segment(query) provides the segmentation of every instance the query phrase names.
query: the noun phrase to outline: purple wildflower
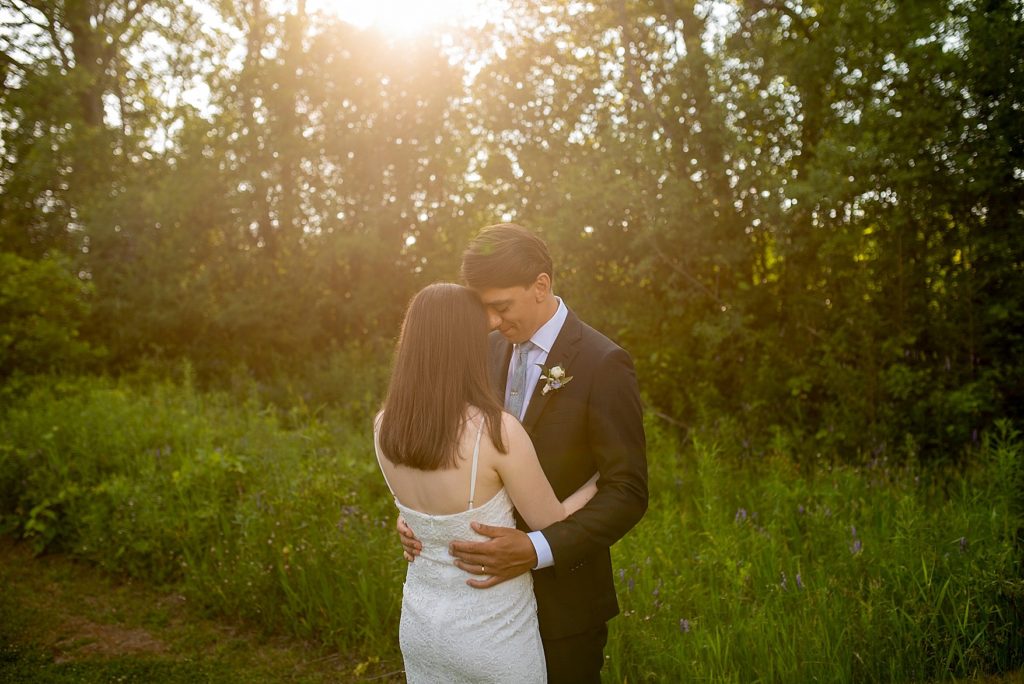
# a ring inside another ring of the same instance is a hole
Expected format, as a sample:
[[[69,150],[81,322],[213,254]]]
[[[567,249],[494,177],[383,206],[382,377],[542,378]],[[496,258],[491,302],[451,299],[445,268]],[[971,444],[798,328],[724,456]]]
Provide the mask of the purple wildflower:
[[[781,577],[780,586],[784,591],[788,589],[787,577],[786,576],[785,571],[781,572]]]
[[[802,580],[801,573],[797,572],[795,579],[798,590],[803,590],[804,588],[804,584]]]
[[[805,507],[801,504],[799,504],[797,508],[797,512],[802,515],[805,513]]]
[[[344,505],[340,507],[340,516],[336,526],[339,531],[344,531],[350,519],[358,515],[360,510],[357,506],[349,505]]]
[[[685,618],[681,618],[679,622],[679,629],[681,633],[685,634],[691,632],[691,625],[689,620]]]
[[[633,590],[635,586],[635,582],[633,578],[630,578],[628,582],[627,588],[629,592],[633,591]]]
[[[851,525],[850,529],[851,531],[851,536],[853,540],[850,546],[851,554],[856,555],[861,552],[862,548],[862,543],[857,537],[857,532],[855,526]]]
[[[746,521],[748,517],[748,513],[745,508],[739,508],[735,514],[734,523],[740,523]]]

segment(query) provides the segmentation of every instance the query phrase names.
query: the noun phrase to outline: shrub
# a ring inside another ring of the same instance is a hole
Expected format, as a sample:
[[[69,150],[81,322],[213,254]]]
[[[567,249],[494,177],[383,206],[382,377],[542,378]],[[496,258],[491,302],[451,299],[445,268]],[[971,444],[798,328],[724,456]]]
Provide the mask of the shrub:
[[[95,356],[95,351],[78,337],[80,325],[88,310],[87,298],[91,290],[88,285],[71,273],[67,263],[47,258],[37,261],[26,259],[3,251],[0,255],[0,345],[0,381],[15,373],[30,374],[80,368]]]

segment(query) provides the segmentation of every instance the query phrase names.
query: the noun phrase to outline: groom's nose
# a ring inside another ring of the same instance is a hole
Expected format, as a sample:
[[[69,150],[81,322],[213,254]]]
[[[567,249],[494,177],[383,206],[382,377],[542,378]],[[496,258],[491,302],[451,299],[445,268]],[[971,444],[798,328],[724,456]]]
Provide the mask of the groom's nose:
[[[489,329],[493,331],[499,329],[502,320],[500,316],[496,313],[492,311],[488,311],[488,319]]]

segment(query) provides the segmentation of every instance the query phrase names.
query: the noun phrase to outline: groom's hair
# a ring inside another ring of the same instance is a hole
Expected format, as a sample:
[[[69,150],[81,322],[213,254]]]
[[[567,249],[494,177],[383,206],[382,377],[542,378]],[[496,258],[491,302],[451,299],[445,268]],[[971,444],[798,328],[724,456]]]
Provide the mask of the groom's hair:
[[[461,276],[466,285],[475,290],[520,286],[529,287],[541,273],[547,273],[554,280],[553,264],[546,245],[536,234],[517,224],[505,223],[484,227],[469,244],[463,254]]]

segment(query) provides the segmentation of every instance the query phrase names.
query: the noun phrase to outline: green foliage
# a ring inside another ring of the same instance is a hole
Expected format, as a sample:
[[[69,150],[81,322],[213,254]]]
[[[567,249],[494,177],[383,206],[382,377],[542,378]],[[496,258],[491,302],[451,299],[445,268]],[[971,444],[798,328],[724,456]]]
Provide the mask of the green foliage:
[[[88,310],[88,299],[91,289],[70,273],[63,259],[28,260],[7,252],[0,252],[0,368],[0,379],[7,379],[14,371],[27,374],[51,372],[59,369],[79,370],[96,355],[90,345],[79,337],[79,327]]]
[[[523,173],[504,175],[498,202],[523,204],[513,214],[543,229],[555,248],[569,302],[634,352],[648,400],[662,411],[696,429],[725,415],[739,416],[743,435],[762,453],[777,429],[803,441],[800,453],[839,453],[849,459],[880,450],[896,458],[908,434],[927,457],[950,456],[949,444],[967,445],[999,414],[1019,420],[1021,293],[1021,200],[1021,132],[1002,118],[1024,100],[1019,50],[1010,57],[1006,46],[1022,35],[1024,20],[1011,3],[908,3],[885,6],[859,1],[836,3],[679,3],[654,10],[643,2],[582,12],[560,3],[527,31],[508,58],[489,65],[473,86],[486,94],[479,109],[488,127],[506,131],[483,149],[513,158]],[[610,65],[599,88],[589,88],[587,59]],[[569,120],[564,126],[535,123],[548,109]],[[530,129],[532,139],[512,134]]]
[[[3,458],[0,462],[0,506],[7,524],[42,550],[66,549],[114,570],[156,582],[180,582],[196,601],[219,613],[250,619],[269,629],[318,638],[336,648],[392,649],[403,563],[394,550],[392,507],[373,458],[367,414],[354,432],[296,408],[287,418],[292,427],[285,430],[275,412],[253,403],[237,406],[225,396],[199,393],[187,381],[182,385],[163,383],[141,391],[126,383],[91,380],[69,381],[34,391],[9,412],[2,425]]]
[[[985,434],[970,464],[942,469],[899,465],[882,456],[860,467],[819,462],[810,468],[779,433],[767,459],[752,459],[715,436],[734,433],[732,423],[683,442],[651,420],[646,428],[650,439],[651,507],[644,521],[613,549],[623,615],[613,621],[607,669],[611,681],[810,681],[926,681],[1010,670],[1024,665],[1024,584],[1018,572],[1023,555],[1017,537],[1024,528],[1024,443],[1008,422]],[[153,582],[178,584],[198,604],[220,614],[387,660],[397,659],[397,622],[404,565],[393,529],[395,512],[372,453],[368,413],[331,414],[296,408],[283,415],[252,398],[245,402],[194,389],[188,366],[180,383],[80,378],[41,386],[0,418],[0,511],[6,524],[40,548],[69,550],[110,570]]]
[[[149,360],[192,360],[202,380],[227,377],[242,367],[260,382],[286,375],[304,377],[337,352],[383,368],[407,298],[428,281],[456,278],[460,250],[477,227],[510,218],[540,230],[555,252],[557,289],[575,310],[633,352],[648,404],[691,429],[734,416],[750,449],[764,454],[777,433],[801,441],[800,454],[837,453],[850,462],[875,452],[901,459],[909,441],[923,459],[956,457],[999,417],[1024,421],[1024,230],[1024,142],[1018,116],[1024,101],[1024,20],[1016,3],[936,0],[907,3],[844,2],[513,3],[502,20],[459,31],[399,37],[306,10],[306,4],[149,2],[135,9],[93,1],[39,3],[1,27],[3,88],[0,92],[0,248],[29,259],[62,252],[94,290],[91,306],[64,325],[109,352],[108,368],[121,373]]]

